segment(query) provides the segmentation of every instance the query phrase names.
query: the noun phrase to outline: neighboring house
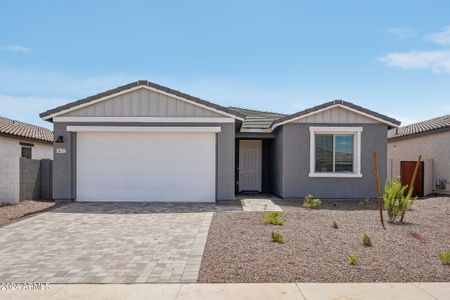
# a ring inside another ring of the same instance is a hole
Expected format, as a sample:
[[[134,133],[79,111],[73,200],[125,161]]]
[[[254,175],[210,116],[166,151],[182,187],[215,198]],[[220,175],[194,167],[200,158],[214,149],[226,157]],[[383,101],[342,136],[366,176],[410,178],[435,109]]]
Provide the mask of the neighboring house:
[[[19,201],[20,197],[20,158],[25,158],[38,160],[43,159],[53,159],[53,133],[48,129],[30,124],[0,117],[0,202],[6,202],[15,203]]]
[[[371,151],[377,151],[379,162],[381,181],[386,179],[387,153],[387,130],[399,126],[399,121],[344,101],[336,100],[290,115],[221,106],[147,81],[139,81],[55,108],[41,114],[41,118],[54,123],[55,143],[54,174],[54,198],[81,201],[179,201],[210,202],[233,199],[238,192],[267,192],[286,198],[303,197],[310,193],[323,198],[354,198],[375,197],[376,193]]]
[[[450,193],[450,115],[443,116],[402,127],[390,130],[388,137],[388,175],[391,177],[401,177],[403,184],[409,184],[418,156],[422,155],[423,162],[421,164],[415,183],[415,193],[419,196],[424,196],[433,192],[446,193]]]

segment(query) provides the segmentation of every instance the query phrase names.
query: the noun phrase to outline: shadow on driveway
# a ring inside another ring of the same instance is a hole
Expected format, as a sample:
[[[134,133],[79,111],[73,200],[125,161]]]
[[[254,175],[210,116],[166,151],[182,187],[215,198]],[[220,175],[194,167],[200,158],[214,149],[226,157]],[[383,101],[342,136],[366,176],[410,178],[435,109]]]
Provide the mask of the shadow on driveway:
[[[239,201],[224,201],[217,203],[197,203],[175,202],[171,203],[163,202],[153,202],[149,203],[141,202],[83,202],[84,203],[75,202],[65,206],[52,210],[51,213],[72,213],[95,214],[154,214],[177,213],[188,213],[213,212],[242,211],[242,207]]]

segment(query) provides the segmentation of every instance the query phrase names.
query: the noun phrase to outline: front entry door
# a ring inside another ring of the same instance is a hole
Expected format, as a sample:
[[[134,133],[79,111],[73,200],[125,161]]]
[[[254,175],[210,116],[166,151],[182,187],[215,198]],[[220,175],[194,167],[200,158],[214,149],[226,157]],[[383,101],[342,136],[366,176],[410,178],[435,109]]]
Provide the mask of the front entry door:
[[[261,140],[240,140],[239,145],[239,192],[244,191],[254,191],[261,192],[261,173],[262,157],[261,153],[262,149],[262,145]]]

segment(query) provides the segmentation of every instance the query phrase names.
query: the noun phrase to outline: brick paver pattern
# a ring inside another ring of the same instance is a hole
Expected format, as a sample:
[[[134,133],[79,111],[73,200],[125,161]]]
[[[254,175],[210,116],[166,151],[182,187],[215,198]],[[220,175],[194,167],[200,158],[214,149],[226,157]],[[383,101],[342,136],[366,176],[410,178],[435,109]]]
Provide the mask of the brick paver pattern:
[[[199,204],[111,203],[72,203],[49,212],[0,228],[0,282],[92,283],[140,283],[163,282],[196,282],[203,252],[213,212],[217,207],[213,204]]]

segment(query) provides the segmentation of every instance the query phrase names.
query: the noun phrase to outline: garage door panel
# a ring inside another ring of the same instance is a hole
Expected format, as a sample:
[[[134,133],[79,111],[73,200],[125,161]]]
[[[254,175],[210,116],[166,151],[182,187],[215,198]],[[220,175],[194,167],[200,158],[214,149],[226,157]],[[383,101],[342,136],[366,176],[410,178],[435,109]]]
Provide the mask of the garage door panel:
[[[94,187],[86,187],[80,195],[81,199],[87,199],[78,201],[119,201],[128,202],[132,201],[143,202],[141,201],[150,202],[211,202],[211,195],[203,189],[196,189],[191,187],[185,188],[176,187],[177,190],[185,195],[185,197],[180,197],[168,190],[157,189],[150,192],[148,188],[145,189],[141,188],[136,188],[134,193],[130,193],[123,189],[123,190],[118,189],[114,192],[115,194],[113,200],[110,196],[110,192],[104,190],[100,191]],[[144,201],[140,195],[142,193],[151,193],[151,198],[146,198]],[[93,193],[95,193],[97,199],[89,200]],[[107,199],[109,200],[102,200]]]
[[[156,133],[142,132],[138,133],[110,132],[106,133],[92,132],[77,133],[77,201],[175,201],[179,202],[190,201],[210,202],[215,201],[215,133]]]

